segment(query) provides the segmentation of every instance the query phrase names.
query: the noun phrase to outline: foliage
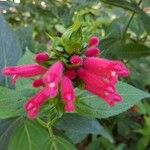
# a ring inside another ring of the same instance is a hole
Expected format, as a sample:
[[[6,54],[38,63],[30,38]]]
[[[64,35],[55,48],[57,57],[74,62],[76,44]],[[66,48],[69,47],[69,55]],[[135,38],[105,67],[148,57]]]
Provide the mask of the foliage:
[[[149,78],[150,74],[149,70],[150,64],[150,36],[149,38],[150,29],[149,0],[95,0],[48,0],[40,1],[22,0],[20,4],[16,4],[11,1],[0,2],[0,69],[6,66],[20,64],[25,64],[34,63],[33,59],[34,53],[42,51],[50,51],[52,46],[58,49],[58,55],[62,50],[63,45],[68,55],[82,51],[81,47],[84,47],[88,39],[93,35],[97,35],[101,39],[100,48],[102,52],[100,56],[111,59],[119,59],[125,62],[131,71],[131,76],[119,82],[118,89],[119,93],[123,96],[124,101],[112,108],[108,107],[103,101],[87,92],[76,88],[77,98],[76,104],[77,110],[75,114],[62,114],[62,110],[58,100],[46,103],[42,109],[40,116],[36,121],[27,120],[23,107],[28,98],[35,94],[37,90],[33,89],[29,83],[33,79],[25,80],[20,80],[13,88],[8,78],[4,78],[0,73],[0,150],[14,150],[18,149],[40,150],[54,149],[58,150],[75,149],[85,149],[94,150],[98,149],[107,150],[107,149],[114,150],[134,149],[143,150],[148,149],[149,145],[150,129],[150,114],[149,110],[150,106],[149,100],[150,82]],[[74,23],[70,28],[73,21]]]

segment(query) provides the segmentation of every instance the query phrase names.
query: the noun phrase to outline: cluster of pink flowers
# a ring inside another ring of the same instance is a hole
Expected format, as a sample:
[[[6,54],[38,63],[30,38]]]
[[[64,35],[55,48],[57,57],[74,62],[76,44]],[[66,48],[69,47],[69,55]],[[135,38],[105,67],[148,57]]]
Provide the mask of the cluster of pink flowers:
[[[99,43],[99,39],[94,36],[89,40],[87,48],[84,56],[75,55],[71,56],[69,62],[72,67],[68,69],[63,62],[57,61],[51,66],[49,68],[45,68],[42,64],[44,62],[50,60],[50,58],[48,54],[44,52],[40,53],[35,56],[35,61],[39,64],[25,65],[19,66],[7,67],[3,69],[3,74],[7,76],[13,76],[13,83],[15,83],[17,78],[28,78],[36,76],[39,76],[39,78],[34,80],[32,84],[33,87],[37,88],[41,87],[41,90],[35,95],[26,103],[24,107],[26,111],[29,118],[33,119],[37,117],[41,107],[47,100],[52,99],[57,96],[59,90],[60,88],[62,99],[65,105],[65,112],[75,112],[75,90],[73,84],[73,80],[77,78],[82,80],[85,85],[85,89],[103,99],[109,106],[113,106],[117,103],[122,101],[121,97],[116,91],[116,85],[118,81],[118,77],[125,77],[129,75],[129,71],[123,63],[119,61],[112,61],[97,57],[100,55],[100,51],[98,48]]]

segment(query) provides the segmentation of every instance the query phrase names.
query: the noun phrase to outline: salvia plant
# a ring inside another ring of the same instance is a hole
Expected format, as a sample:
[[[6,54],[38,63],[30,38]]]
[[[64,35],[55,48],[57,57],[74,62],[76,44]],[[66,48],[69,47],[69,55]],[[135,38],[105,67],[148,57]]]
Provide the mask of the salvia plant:
[[[7,136],[0,137],[0,150],[50,150],[72,150],[76,149],[75,144],[79,142],[75,141],[73,135],[78,137],[79,141],[83,139],[89,134],[100,135],[106,139],[111,143],[113,143],[113,138],[100,124],[97,119],[107,118],[124,112],[133,106],[141,100],[150,96],[149,94],[127,83],[126,79],[132,75],[132,71],[124,59],[110,59],[103,57],[104,50],[102,49],[100,35],[86,34],[81,15],[76,15],[71,26],[61,35],[56,36],[46,33],[51,42],[49,48],[42,52],[32,53],[27,47],[23,53],[19,51],[21,49],[18,40],[7,24],[2,16],[0,16],[1,21],[0,26],[8,26],[8,30],[4,33],[0,30],[0,37],[6,35],[14,37],[13,42],[9,41],[13,45],[9,45],[9,50],[6,51],[7,43],[3,44],[4,42],[0,43],[1,48],[5,53],[0,54],[5,58],[3,67],[1,70],[3,80],[2,81],[4,86],[0,86],[0,120],[0,124],[7,126]],[[143,140],[149,137],[143,133],[148,129],[148,122],[144,129],[136,132],[140,132],[143,136]],[[8,53],[15,48],[19,50],[16,54],[14,51],[12,56]],[[11,59],[15,59],[13,63],[12,63]],[[148,119],[145,117],[146,123]]]

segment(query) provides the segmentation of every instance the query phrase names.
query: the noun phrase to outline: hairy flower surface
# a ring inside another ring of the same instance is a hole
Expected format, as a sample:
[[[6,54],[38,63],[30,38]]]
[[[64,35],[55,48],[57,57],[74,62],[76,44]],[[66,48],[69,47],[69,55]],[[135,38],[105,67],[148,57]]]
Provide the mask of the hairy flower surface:
[[[72,84],[72,82],[68,77],[64,76],[62,79],[61,84],[61,92],[62,98],[64,101],[66,105],[65,107],[65,111],[68,112],[74,112],[75,110],[74,102],[75,100],[75,93],[74,88]]]
[[[2,75],[9,76],[13,76],[13,83],[15,83],[17,78],[28,78],[40,75],[45,73],[47,70],[46,68],[40,65],[36,64],[30,64],[28,65],[16,66],[8,67],[4,68],[2,72],[4,74]]]

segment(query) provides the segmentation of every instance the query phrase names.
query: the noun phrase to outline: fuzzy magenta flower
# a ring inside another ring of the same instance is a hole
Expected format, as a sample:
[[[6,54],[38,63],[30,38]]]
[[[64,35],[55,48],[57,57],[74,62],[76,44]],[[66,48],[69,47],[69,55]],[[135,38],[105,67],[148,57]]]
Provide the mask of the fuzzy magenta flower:
[[[91,72],[92,72],[100,76],[108,77],[109,76],[113,76],[117,75],[121,77],[124,77],[129,75],[129,70],[127,68],[122,62],[118,61],[110,61],[105,59],[93,57],[88,57],[86,58],[85,58],[83,66],[85,68]]]
[[[24,106],[24,107],[27,112],[28,117],[31,119],[33,119],[37,117],[41,106],[47,101],[49,97],[46,93],[48,92],[48,88],[44,88],[44,89],[40,91],[40,92],[35,95],[29,100],[28,101]]]
[[[117,102],[121,102],[122,101],[121,96],[117,94],[115,89],[115,85],[114,85],[107,83],[98,76],[94,74],[88,72],[88,70],[82,68],[78,70],[78,74],[81,79],[85,82],[85,89],[94,94],[102,98],[105,102],[109,104],[109,106],[114,106]]]
[[[70,59],[71,64],[76,65],[82,65],[83,63],[83,59],[78,55],[73,55]]]
[[[38,63],[42,63],[49,60],[49,56],[48,53],[44,52],[43,52],[36,54],[35,59],[35,61]]]
[[[121,96],[117,93],[116,92],[116,84],[118,81],[118,77],[124,77],[129,75],[129,71],[125,65],[122,62],[118,61],[112,61],[100,58],[92,57],[86,57],[83,62],[83,66],[79,69],[78,70],[78,75],[80,78],[80,79],[84,81],[85,85],[85,89],[94,94],[98,96],[104,100],[108,105],[112,107],[113,106],[117,103],[122,101],[122,100]]]
[[[89,71],[83,68],[80,68],[78,71],[78,75],[80,78],[81,79],[85,82],[85,84],[90,86],[95,87],[99,89],[103,89],[107,92],[109,92],[113,93],[115,90],[115,89],[114,85],[111,85],[106,82],[100,77],[96,75],[89,72],[87,72]]]
[[[58,84],[60,82],[63,72],[63,67],[62,63],[58,61],[59,62],[57,62],[51,66],[48,70],[44,75],[43,78],[43,82],[46,84]]]
[[[71,81],[68,77],[64,76],[62,79],[61,84],[61,92],[62,98],[64,101],[66,105],[65,106],[65,111],[68,112],[74,112],[75,110],[74,102],[75,100],[75,93],[74,88]]]
[[[37,64],[32,64],[28,65],[16,66],[8,67],[4,68],[2,72],[4,74],[2,75],[9,76],[13,76],[13,83],[15,84],[17,78],[28,78],[40,75],[45,73],[47,70],[46,68]]]
[[[98,37],[94,36],[92,37],[91,37],[88,43],[88,47],[97,47],[99,45],[99,41],[100,42]]]
[[[94,47],[92,47],[88,48],[85,52],[85,55],[88,57],[95,57],[99,56],[100,52],[100,50],[99,49]]]

